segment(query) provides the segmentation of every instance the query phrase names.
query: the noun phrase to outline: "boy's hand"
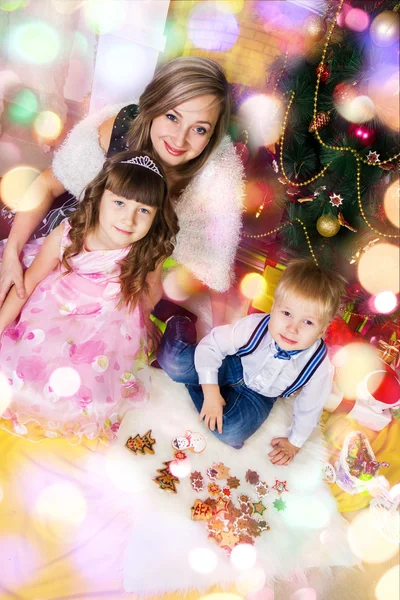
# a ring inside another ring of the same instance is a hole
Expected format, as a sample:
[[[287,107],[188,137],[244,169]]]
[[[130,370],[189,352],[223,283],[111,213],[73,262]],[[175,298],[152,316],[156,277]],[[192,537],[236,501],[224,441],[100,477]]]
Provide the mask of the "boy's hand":
[[[275,438],[271,441],[271,445],[274,449],[267,455],[271,458],[271,463],[278,465],[283,465],[287,466],[293,459],[299,450],[299,448],[291,444],[287,438],[279,437],[281,438]]]
[[[204,400],[199,417],[200,422],[204,419],[205,425],[213,432],[216,428],[221,435],[222,432],[222,427],[223,407],[226,403],[221,394],[218,387],[218,391],[211,394],[204,394]],[[203,386],[203,392],[205,386]]]

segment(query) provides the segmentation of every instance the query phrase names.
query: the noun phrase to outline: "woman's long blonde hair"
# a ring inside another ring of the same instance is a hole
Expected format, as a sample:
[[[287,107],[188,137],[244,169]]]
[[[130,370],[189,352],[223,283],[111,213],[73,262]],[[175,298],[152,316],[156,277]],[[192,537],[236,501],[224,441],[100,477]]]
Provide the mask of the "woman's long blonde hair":
[[[174,172],[179,175],[181,179],[190,179],[202,168],[221,141],[227,130],[230,118],[231,104],[231,96],[227,80],[219,64],[213,60],[203,57],[192,56],[178,58],[169,62],[159,69],[140,97],[139,104],[139,114],[133,122],[128,134],[128,144],[131,149],[152,152],[152,144],[150,135],[151,125],[154,118],[164,114],[178,105],[196,97],[204,95],[212,95],[216,97],[216,102],[220,104],[220,112],[218,120],[212,135],[206,147],[199,156],[188,162],[175,168]]]
[[[62,263],[68,273],[73,270],[68,260],[83,251],[86,235],[98,225],[100,204],[105,190],[127,199],[132,199],[149,206],[158,208],[149,231],[142,239],[132,244],[130,252],[120,261],[121,305],[127,305],[131,310],[137,305],[143,292],[148,293],[147,275],[156,269],[161,261],[172,254],[176,235],[179,230],[177,218],[169,196],[164,172],[161,166],[152,159],[162,176],[145,167],[133,164],[128,164],[121,162],[140,156],[147,156],[143,153],[127,151],[116,154],[105,162],[101,171],[85,189],[84,196],[77,209],[69,219],[71,226],[69,236],[71,243],[63,252]]]

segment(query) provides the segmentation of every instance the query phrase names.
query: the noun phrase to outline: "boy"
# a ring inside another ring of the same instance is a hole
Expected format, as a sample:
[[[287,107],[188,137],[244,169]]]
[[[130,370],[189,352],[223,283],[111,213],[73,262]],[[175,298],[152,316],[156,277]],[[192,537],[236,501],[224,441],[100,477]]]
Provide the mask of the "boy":
[[[283,273],[276,289],[271,315],[253,314],[241,319],[235,324],[216,327],[195,347],[196,334],[194,324],[185,317],[172,317],[169,321],[157,356],[159,364],[173,380],[185,383],[203,422],[222,441],[236,448],[242,447],[245,440],[257,430],[268,416],[276,399],[281,396],[286,397],[301,389],[295,400],[293,418],[287,437],[272,439],[273,450],[269,454],[272,464],[288,465],[317,425],[323,408],[331,391],[333,372],[322,337],[328,325],[338,310],[344,281],[340,275],[325,271],[308,259],[292,260]]]

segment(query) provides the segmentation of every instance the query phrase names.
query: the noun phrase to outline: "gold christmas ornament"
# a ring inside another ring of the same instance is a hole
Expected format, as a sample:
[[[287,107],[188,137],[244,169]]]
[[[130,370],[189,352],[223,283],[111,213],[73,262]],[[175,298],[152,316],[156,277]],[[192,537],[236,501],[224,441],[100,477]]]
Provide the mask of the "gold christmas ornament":
[[[340,224],[338,219],[334,215],[328,214],[323,214],[317,221],[316,227],[320,235],[327,237],[332,237],[336,235],[340,229]]]
[[[325,19],[317,15],[311,15],[304,20],[302,27],[302,32],[305,37],[314,41],[318,41],[322,39],[325,35],[327,30],[327,25]]]
[[[387,47],[398,42],[400,34],[400,15],[393,11],[388,10],[377,15],[370,26],[370,36],[375,45],[382,47]]]

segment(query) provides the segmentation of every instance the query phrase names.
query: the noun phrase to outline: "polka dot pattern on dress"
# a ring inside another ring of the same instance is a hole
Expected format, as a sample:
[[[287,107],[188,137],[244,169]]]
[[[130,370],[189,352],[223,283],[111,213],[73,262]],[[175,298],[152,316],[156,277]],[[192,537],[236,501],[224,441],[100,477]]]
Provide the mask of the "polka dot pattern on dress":
[[[107,153],[107,158],[109,158],[115,154],[124,151],[128,149],[128,145],[126,142],[126,137],[129,131],[132,122],[138,114],[138,105],[135,104],[131,104],[121,110],[116,117],[114,123],[108,152]]]

